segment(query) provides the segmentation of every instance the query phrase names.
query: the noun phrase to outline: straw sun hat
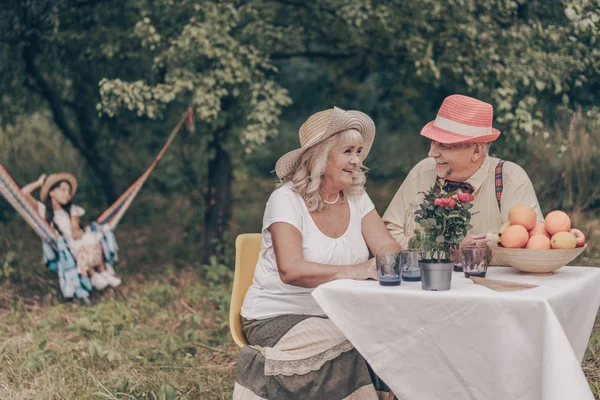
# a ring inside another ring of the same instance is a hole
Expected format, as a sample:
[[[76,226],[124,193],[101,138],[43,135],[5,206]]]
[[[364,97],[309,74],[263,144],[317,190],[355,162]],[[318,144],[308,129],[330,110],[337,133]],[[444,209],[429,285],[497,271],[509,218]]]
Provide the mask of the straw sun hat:
[[[288,177],[293,174],[298,166],[302,154],[311,147],[320,143],[335,134],[346,130],[353,129],[358,131],[363,136],[363,149],[359,156],[361,162],[367,157],[373,142],[375,134],[375,126],[370,117],[363,113],[358,111],[346,111],[335,106],[334,108],[318,112],[310,116],[299,129],[299,134],[300,148],[289,152],[284,155],[277,161],[275,170],[278,177],[283,178]]]
[[[500,136],[500,131],[492,127],[493,115],[493,109],[492,105],[471,97],[460,95],[452,95],[445,98],[442,104],[435,120],[428,123],[421,131],[421,135],[440,143],[448,144],[459,143],[478,143],[495,141]]]
[[[71,197],[75,194],[77,190],[77,182],[76,178],[72,175],[68,173],[56,173],[48,176],[45,180],[42,186],[40,193],[40,198],[42,202],[45,202],[48,195],[51,187],[58,182],[63,180],[69,182],[71,189]]]

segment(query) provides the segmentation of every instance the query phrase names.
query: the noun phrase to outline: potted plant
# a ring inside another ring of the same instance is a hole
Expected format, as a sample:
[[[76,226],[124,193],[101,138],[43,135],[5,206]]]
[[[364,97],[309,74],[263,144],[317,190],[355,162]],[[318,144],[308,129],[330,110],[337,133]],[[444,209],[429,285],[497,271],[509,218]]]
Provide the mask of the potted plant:
[[[443,180],[438,180],[434,186],[426,193],[420,206],[420,210],[415,219],[419,226],[415,228],[414,242],[410,246],[422,248],[422,257],[419,263],[421,269],[422,285],[423,290],[450,290],[453,266],[452,255],[457,252],[461,242],[471,227],[470,222],[473,197],[470,193],[448,192],[443,191]]]

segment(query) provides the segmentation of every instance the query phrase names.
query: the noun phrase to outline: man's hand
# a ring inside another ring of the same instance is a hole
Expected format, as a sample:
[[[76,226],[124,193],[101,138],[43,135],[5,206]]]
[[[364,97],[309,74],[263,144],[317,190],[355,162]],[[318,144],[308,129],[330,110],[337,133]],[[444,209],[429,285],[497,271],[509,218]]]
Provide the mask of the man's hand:
[[[486,247],[489,239],[488,239],[486,234],[478,234],[474,235],[472,234],[468,234],[461,242],[460,247]]]
[[[469,233],[460,243],[460,247],[453,250],[451,255],[451,259],[454,264],[460,264],[460,248],[467,247],[483,247],[483,248],[487,247],[487,244],[490,239],[487,234],[478,234],[474,235]]]

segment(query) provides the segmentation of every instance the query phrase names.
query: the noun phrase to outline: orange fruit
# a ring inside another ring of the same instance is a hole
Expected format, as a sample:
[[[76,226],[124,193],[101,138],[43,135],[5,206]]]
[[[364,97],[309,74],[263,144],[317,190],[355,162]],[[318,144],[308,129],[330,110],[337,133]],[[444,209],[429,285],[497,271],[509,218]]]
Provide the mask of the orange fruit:
[[[508,218],[511,225],[522,225],[527,230],[532,229],[535,225],[537,220],[537,216],[535,211],[532,207],[525,205],[518,205],[511,208],[509,212]]]
[[[558,232],[552,236],[551,243],[553,249],[572,249],[576,247],[577,243],[575,236],[569,232]]]
[[[546,216],[545,221],[545,228],[548,233],[553,236],[555,234],[559,232],[569,232],[571,228],[571,221],[568,215],[562,211],[556,210],[551,212]]]
[[[505,229],[501,237],[501,242],[503,247],[510,248],[524,248],[529,239],[529,235],[527,229],[521,225],[511,225]]]
[[[549,238],[551,238],[551,236],[546,230],[544,222],[540,222],[538,221],[534,227],[530,230],[529,229],[529,234],[530,238],[538,234],[542,234],[548,237]]]
[[[503,234],[503,233],[508,226],[510,226],[510,222],[508,221],[506,221],[499,229],[499,233],[500,235]]]
[[[528,249],[551,249],[552,247],[550,238],[549,238],[544,234],[537,234],[530,237],[526,245],[527,250]]]

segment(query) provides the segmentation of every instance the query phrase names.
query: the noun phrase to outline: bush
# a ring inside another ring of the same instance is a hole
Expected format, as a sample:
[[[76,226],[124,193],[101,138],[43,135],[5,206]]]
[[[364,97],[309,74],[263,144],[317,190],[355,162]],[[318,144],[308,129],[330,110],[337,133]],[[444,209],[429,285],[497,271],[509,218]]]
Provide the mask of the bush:
[[[551,132],[530,139],[528,143],[528,157],[531,161],[526,167],[534,184],[541,206],[545,212],[555,209],[574,210],[581,211],[594,209],[600,207],[600,187],[596,184],[600,179],[600,125],[597,120],[585,115],[580,110],[570,115],[566,115],[562,123],[557,124]]]

